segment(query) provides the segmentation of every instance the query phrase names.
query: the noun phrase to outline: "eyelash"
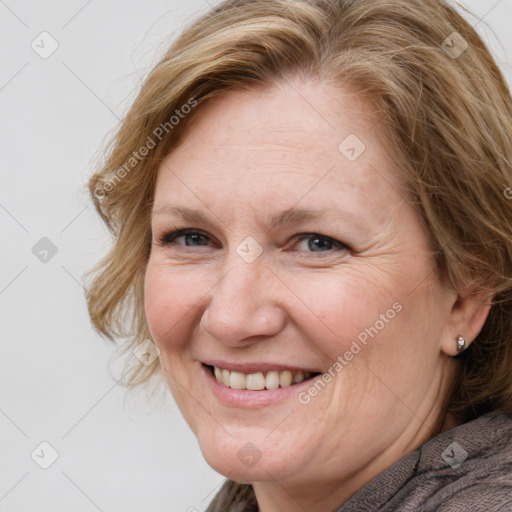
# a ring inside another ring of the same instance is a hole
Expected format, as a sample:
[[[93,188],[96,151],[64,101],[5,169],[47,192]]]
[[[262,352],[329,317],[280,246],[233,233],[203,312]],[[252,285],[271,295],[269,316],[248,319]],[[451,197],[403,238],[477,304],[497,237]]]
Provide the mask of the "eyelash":
[[[197,234],[211,240],[210,236],[200,230],[192,229],[182,229],[163,234],[157,241],[158,245],[165,247],[170,246],[179,236],[192,235]],[[330,237],[316,233],[304,233],[294,236],[301,241],[310,238],[315,237],[320,240],[331,242],[334,247],[342,250],[349,251],[350,249],[347,245]],[[304,251],[312,253],[322,252],[333,253],[331,249],[326,251]],[[181,247],[195,247],[193,246],[188,246],[180,244],[175,244]],[[195,246],[199,248],[203,246]]]

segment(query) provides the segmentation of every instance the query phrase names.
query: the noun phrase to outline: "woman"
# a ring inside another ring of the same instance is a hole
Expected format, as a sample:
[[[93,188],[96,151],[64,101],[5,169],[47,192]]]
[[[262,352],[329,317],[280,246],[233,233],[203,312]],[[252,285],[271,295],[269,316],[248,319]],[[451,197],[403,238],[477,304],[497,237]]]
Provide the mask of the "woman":
[[[114,235],[114,245],[89,286],[88,303],[93,324],[103,335],[124,340],[135,355],[129,382],[136,386],[158,372],[167,382],[208,463],[228,479],[207,510],[311,511],[402,510],[483,511],[512,510],[512,202],[505,196],[512,182],[512,101],[500,71],[472,27],[444,1],[406,0],[300,1],[256,0],[224,3],[192,25],[178,39],[148,77],[116,136],[104,166],[91,178],[90,187],[98,211]]]

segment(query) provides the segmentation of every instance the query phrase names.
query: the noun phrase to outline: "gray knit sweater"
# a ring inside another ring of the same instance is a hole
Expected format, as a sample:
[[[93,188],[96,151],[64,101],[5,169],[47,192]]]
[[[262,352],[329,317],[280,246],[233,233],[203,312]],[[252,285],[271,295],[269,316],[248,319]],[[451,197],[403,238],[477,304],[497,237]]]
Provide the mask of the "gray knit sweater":
[[[474,420],[442,433],[433,438],[376,477],[333,512],[431,512],[485,512],[512,511],[512,418],[499,412],[491,412]],[[227,480],[208,508],[206,512],[259,512],[252,486],[238,484]]]

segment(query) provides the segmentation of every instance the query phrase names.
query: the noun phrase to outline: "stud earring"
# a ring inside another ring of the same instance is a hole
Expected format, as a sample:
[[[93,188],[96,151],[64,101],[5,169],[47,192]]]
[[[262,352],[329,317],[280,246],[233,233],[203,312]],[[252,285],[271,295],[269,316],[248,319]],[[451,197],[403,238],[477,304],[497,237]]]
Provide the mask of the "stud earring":
[[[457,340],[457,348],[459,352],[463,351],[466,347],[466,343],[464,338],[462,336],[458,336]]]

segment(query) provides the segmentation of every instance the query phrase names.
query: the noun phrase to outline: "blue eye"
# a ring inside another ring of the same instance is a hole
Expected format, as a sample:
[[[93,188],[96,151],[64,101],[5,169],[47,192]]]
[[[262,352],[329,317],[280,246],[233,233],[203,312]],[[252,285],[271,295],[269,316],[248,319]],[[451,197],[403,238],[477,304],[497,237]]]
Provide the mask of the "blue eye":
[[[174,241],[177,245],[186,246],[203,246],[208,244],[209,238],[208,236],[196,230],[188,229],[184,230],[180,230],[164,235],[160,241],[161,245],[171,245]],[[176,240],[181,239],[182,237],[185,243],[177,243]]]
[[[308,250],[312,252],[327,252],[333,249],[347,249],[346,245],[331,238],[326,236],[315,234],[307,234],[303,235],[300,235],[300,241],[296,246],[303,242],[307,242],[306,247],[308,248],[302,250]]]
[[[209,245],[211,242],[211,237],[198,230],[190,229],[183,229],[172,232],[163,235],[158,241],[160,245],[165,246],[177,245],[187,247],[200,247]],[[303,248],[299,248],[299,251],[312,252],[331,252],[335,249],[340,250],[348,250],[348,246],[338,241],[326,236],[313,233],[314,234],[302,234],[295,236],[300,240],[294,246],[294,248],[299,246],[305,242],[307,242]]]

